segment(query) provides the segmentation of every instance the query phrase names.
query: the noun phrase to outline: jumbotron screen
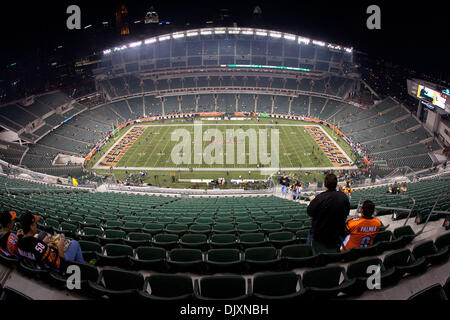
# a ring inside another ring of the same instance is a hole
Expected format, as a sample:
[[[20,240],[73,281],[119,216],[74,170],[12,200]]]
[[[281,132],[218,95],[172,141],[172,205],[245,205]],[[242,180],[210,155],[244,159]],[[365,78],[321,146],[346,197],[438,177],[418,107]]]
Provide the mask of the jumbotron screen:
[[[445,109],[445,105],[447,97],[444,93],[438,92],[434,90],[421,85],[418,85],[417,96],[419,99],[424,100],[440,108]]]
[[[428,86],[424,84],[420,84],[418,80],[407,80],[408,89],[408,93],[412,96],[421,100],[425,104],[431,108],[436,107],[446,111],[446,112],[450,112],[450,89],[444,89],[440,90],[432,89]]]

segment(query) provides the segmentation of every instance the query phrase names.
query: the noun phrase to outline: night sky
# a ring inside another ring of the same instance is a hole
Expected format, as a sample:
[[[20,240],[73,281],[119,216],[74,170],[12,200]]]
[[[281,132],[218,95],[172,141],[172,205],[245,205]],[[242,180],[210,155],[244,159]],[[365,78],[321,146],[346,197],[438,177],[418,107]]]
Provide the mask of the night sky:
[[[237,22],[239,26],[246,26],[251,22],[254,5],[260,5],[263,13],[263,24],[264,28],[296,33],[316,39],[352,47],[356,50],[364,52],[375,58],[380,57],[398,64],[424,72],[445,73],[450,70],[449,57],[450,41],[449,37],[450,25],[450,2],[430,0],[422,3],[411,1],[326,1],[322,0],[272,1],[243,1],[211,2],[185,1],[181,3],[169,1],[125,1],[129,10],[130,21],[143,18],[152,4],[162,20],[170,20],[173,27],[184,28],[189,21],[192,27],[217,17],[220,8],[230,9],[231,20]],[[69,45],[82,46],[87,43],[84,38],[86,31],[70,31],[66,29],[66,7],[71,4],[80,5],[82,12],[82,26],[108,21],[114,23],[114,14],[117,0],[65,1],[17,1],[2,2],[1,11],[2,48],[0,55],[0,64],[5,65],[11,63],[31,52],[50,49],[58,45]],[[381,9],[381,30],[367,30],[366,25],[367,15],[366,8],[372,4],[378,4]],[[122,42],[118,35],[118,43]]]

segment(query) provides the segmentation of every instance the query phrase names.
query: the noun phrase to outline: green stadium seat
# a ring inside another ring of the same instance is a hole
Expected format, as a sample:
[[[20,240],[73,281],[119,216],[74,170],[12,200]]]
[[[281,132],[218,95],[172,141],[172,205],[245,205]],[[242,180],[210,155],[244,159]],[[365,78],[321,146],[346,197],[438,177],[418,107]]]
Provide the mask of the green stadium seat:
[[[178,246],[179,238],[177,234],[159,233],[160,234],[156,234],[153,238],[153,245],[159,247],[169,250]]]
[[[130,260],[133,269],[138,270],[150,270],[160,272],[167,272],[169,269],[166,259],[166,250],[162,248],[145,246],[135,248],[136,257],[131,257]]]
[[[132,233],[128,233],[127,237],[124,241],[125,244],[130,246],[134,248],[141,246],[150,246],[152,242],[153,237],[149,234],[148,233],[136,232],[130,232]]]
[[[417,260],[421,258],[425,258],[426,264],[439,264],[447,261],[449,256],[449,248],[445,247],[441,249],[437,249],[433,241],[429,240],[415,246],[412,251],[413,256]]]
[[[344,268],[339,266],[328,266],[307,270],[305,271],[300,282],[302,289],[306,290],[305,295],[307,295],[308,299],[319,300],[335,298],[339,293],[345,291],[352,286],[353,286],[357,279],[354,279],[349,281]],[[343,275],[344,281],[340,280]]]
[[[146,225],[145,223],[143,230],[141,231],[154,235],[163,231],[165,226],[163,225],[165,224],[157,223],[147,223]]]
[[[251,223],[241,223],[237,224],[237,229],[236,227],[237,232],[241,233],[254,233],[259,231],[260,229],[258,225],[258,224],[250,222]]]
[[[127,233],[136,233],[141,231],[144,225],[140,222],[131,222],[127,221],[121,226],[121,230],[125,231]]]
[[[405,226],[394,229],[393,233],[393,237],[394,239],[390,242],[392,243],[391,248],[397,249],[405,247],[408,244],[414,239],[416,235],[415,234],[411,227],[407,225],[408,226]]]
[[[302,244],[295,244],[291,245],[288,245],[281,248],[280,257],[282,263],[281,264],[285,270],[291,270],[297,268],[310,267],[314,267],[318,266],[318,255],[313,255],[312,245]]]
[[[394,269],[394,273],[389,279],[385,280],[386,285],[390,285],[400,280],[405,274],[409,274],[416,275],[422,273],[426,271],[427,265],[424,257],[416,260],[409,249],[402,249],[388,254],[384,257],[383,262],[386,270]]]
[[[205,250],[207,243],[207,236],[203,234],[184,234],[180,239],[179,243],[181,247],[188,248],[199,249],[203,251]]]
[[[267,246],[267,241],[265,237],[264,233],[260,232],[258,233],[248,233],[240,234],[239,237],[239,245],[243,251],[247,248]]]
[[[141,273],[106,267],[100,272],[98,280],[96,282],[88,281],[89,289],[94,294],[99,297],[106,296],[112,299],[128,300],[129,299],[135,300],[139,296],[138,292],[143,290],[144,286],[144,279]]]
[[[378,266],[380,269],[380,274],[385,271],[384,266],[382,262],[379,258],[365,258],[349,264],[347,268],[347,276],[349,280],[356,279],[355,283],[344,291],[346,293],[350,295],[356,296],[362,294],[366,290],[368,290],[367,285],[367,280],[374,272],[367,273],[369,266]]]
[[[122,241],[126,239],[126,234],[124,231],[120,230],[109,229],[104,231],[104,236],[98,238],[101,244],[103,245],[113,243],[117,244],[121,244],[124,242]]]
[[[200,279],[200,281],[197,279],[194,286],[194,292],[196,300],[207,301],[220,301],[224,300],[231,301],[240,301],[248,299],[251,293],[246,291],[246,281],[244,277],[235,275],[236,276],[207,276]],[[251,288],[250,281],[249,279],[248,282],[247,288]]]
[[[245,266],[247,272],[254,273],[260,271],[266,271],[277,270],[279,266],[278,265],[280,261],[278,257],[277,250],[273,247],[257,247],[253,248],[249,248],[245,250],[244,259]]]
[[[168,233],[176,234],[180,236],[187,232],[188,230],[188,226],[185,224],[167,224],[165,228],[165,232]]]
[[[217,224],[213,225],[212,232],[217,233],[235,233],[236,231],[234,224],[229,223],[225,223],[223,224]]]
[[[78,240],[79,244],[82,251],[83,257],[85,261],[89,261],[96,258],[96,253],[101,253],[102,249],[101,245],[97,242],[82,240]]]
[[[186,272],[201,273],[204,271],[202,251],[197,249],[174,248],[169,253],[169,260],[168,262],[171,269],[175,272]]]
[[[448,232],[446,233],[441,235],[436,238],[435,243],[436,248],[440,250],[445,248],[446,247],[450,247],[450,232]]]
[[[188,230],[189,233],[202,234],[209,235],[211,231],[211,226],[208,224],[201,224],[193,223],[195,224],[191,224]]]
[[[221,272],[224,273],[240,273],[242,266],[242,261],[240,257],[240,252],[236,249],[212,249],[207,252],[206,257],[206,265],[208,273],[217,273]]]
[[[212,248],[235,248],[237,243],[237,237],[233,234],[214,234],[210,236],[210,241],[209,243]]]
[[[103,230],[99,228],[97,228],[85,227],[83,230],[83,234],[79,235],[82,240],[99,242],[99,238],[102,238],[104,234]]]
[[[111,243],[105,245],[103,249],[103,253],[97,253],[96,256],[97,262],[96,260],[96,265],[103,266],[117,266],[122,268],[126,268],[130,266],[129,258],[133,256],[133,249],[131,246]]]
[[[303,292],[297,290],[297,286],[300,276],[293,272],[279,272],[275,273],[264,273],[255,275],[253,282],[253,297],[260,301],[282,300],[285,302],[292,302],[298,300],[302,296]]]
[[[284,231],[282,232],[277,232],[269,233],[268,237],[269,243],[277,248],[280,248],[287,245],[293,244],[296,240],[296,238],[294,234],[288,231]]]
[[[156,302],[173,301],[181,302],[182,301],[189,301],[193,298],[194,290],[192,280],[189,276],[183,275],[161,274],[153,274],[145,279],[144,287],[144,291],[140,292],[141,298],[151,300]],[[147,286],[152,290],[150,295],[146,290]]]

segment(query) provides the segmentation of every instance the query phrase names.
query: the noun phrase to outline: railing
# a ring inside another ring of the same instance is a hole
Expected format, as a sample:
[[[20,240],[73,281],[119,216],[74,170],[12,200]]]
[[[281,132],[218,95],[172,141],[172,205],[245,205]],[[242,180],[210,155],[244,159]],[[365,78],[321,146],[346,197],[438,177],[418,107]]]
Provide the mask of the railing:
[[[437,207],[440,200],[444,199],[448,200],[445,202],[449,203],[450,201],[450,191],[445,191],[440,194],[429,213],[423,227],[418,233],[419,234],[421,234],[424,230],[429,221],[430,217],[434,214],[437,214],[450,215],[450,211],[446,210],[436,210],[436,206]]]
[[[409,213],[408,214],[407,218],[404,224],[405,226],[410,216],[413,211],[416,204],[416,200],[412,197],[408,195],[391,195],[385,194],[387,195],[373,194],[367,194],[363,196],[366,200],[369,199],[375,203],[377,198],[381,198],[393,200],[391,199],[408,199],[412,200],[412,207],[408,209],[408,208],[393,207],[387,206],[378,206],[375,204],[376,209],[401,211]],[[363,197],[360,197],[357,208],[359,209],[362,205]],[[394,218],[395,213],[394,212],[393,217]]]

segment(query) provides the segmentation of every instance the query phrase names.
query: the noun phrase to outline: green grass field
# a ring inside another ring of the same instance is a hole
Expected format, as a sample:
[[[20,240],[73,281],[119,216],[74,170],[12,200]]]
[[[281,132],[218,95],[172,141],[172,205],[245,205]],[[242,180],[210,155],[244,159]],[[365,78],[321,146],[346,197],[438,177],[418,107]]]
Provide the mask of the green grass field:
[[[211,129],[218,129],[223,141],[215,146],[219,153],[212,152],[211,155],[218,155],[218,159],[223,159],[222,163],[206,164],[204,158],[201,164],[194,163],[194,149],[192,141],[190,164],[177,164],[173,162],[172,149],[181,141],[171,141],[172,131],[184,129],[194,138],[194,129],[192,121],[180,120],[140,124],[148,126],[144,132],[127,151],[117,164],[113,174],[119,179],[123,179],[126,171],[138,171],[145,170],[148,174],[147,182],[155,181],[154,176],[158,175],[159,184],[172,187],[185,187],[190,184],[178,182],[174,185],[171,181],[171,175],[175,174],[176,178],[185,179],[215,179],[219,177],[253,179],[259,179],[266,178],[268,173],[257,171],[257,164],[260,159],[255,163],[250,163],[250,154],[259,154],[257,145],[249,143],[249,138],[245,139],[245,163],[237,163],[238,146],[226,140],[226,130],[232,129],[253,130],[258,133],[260,129],[267,129],[269,136],[267,153],[271,153],[270,138],[270,132],[275,129],[279,129],[279,168],[296,168],[285,172],[296,175],[303,168],[322,168],[333,167],[332,163],[318,146],[307,130],[300,125],[316,125],[311,123],[289,120],[277,120],[277,125],[273,119],[264,119],[259,121],[202,121],[202,132]],[[117,136],[106,144],[99,153],[94,156],[88,164],[88,168],[92,168],[107,152],[131,127],[127,127],[121,130]],[[354,158],[350,151],[350,147],[341,139],[337,139],[337,143],[353,162]],[[320,178],[322,174],[321,170],[311,172],[302,179],[305,181]],[[227,158],[227,148],[234,148],[234,159],[230,162]],[[202,152],[210,145],[214,138],[202,142]],[[177,171],[178,168],[186,170],[188,168],[202,168],[206,171]],[[336,136],[330,128],[322,126],[325,131],[336,140]],[[94,168],[96,172],[102,174],[108,174],[110,170]],[[161,168],[174,168],[171,170],[165,170]],[[252,169],[251,173],[247,169]]]

